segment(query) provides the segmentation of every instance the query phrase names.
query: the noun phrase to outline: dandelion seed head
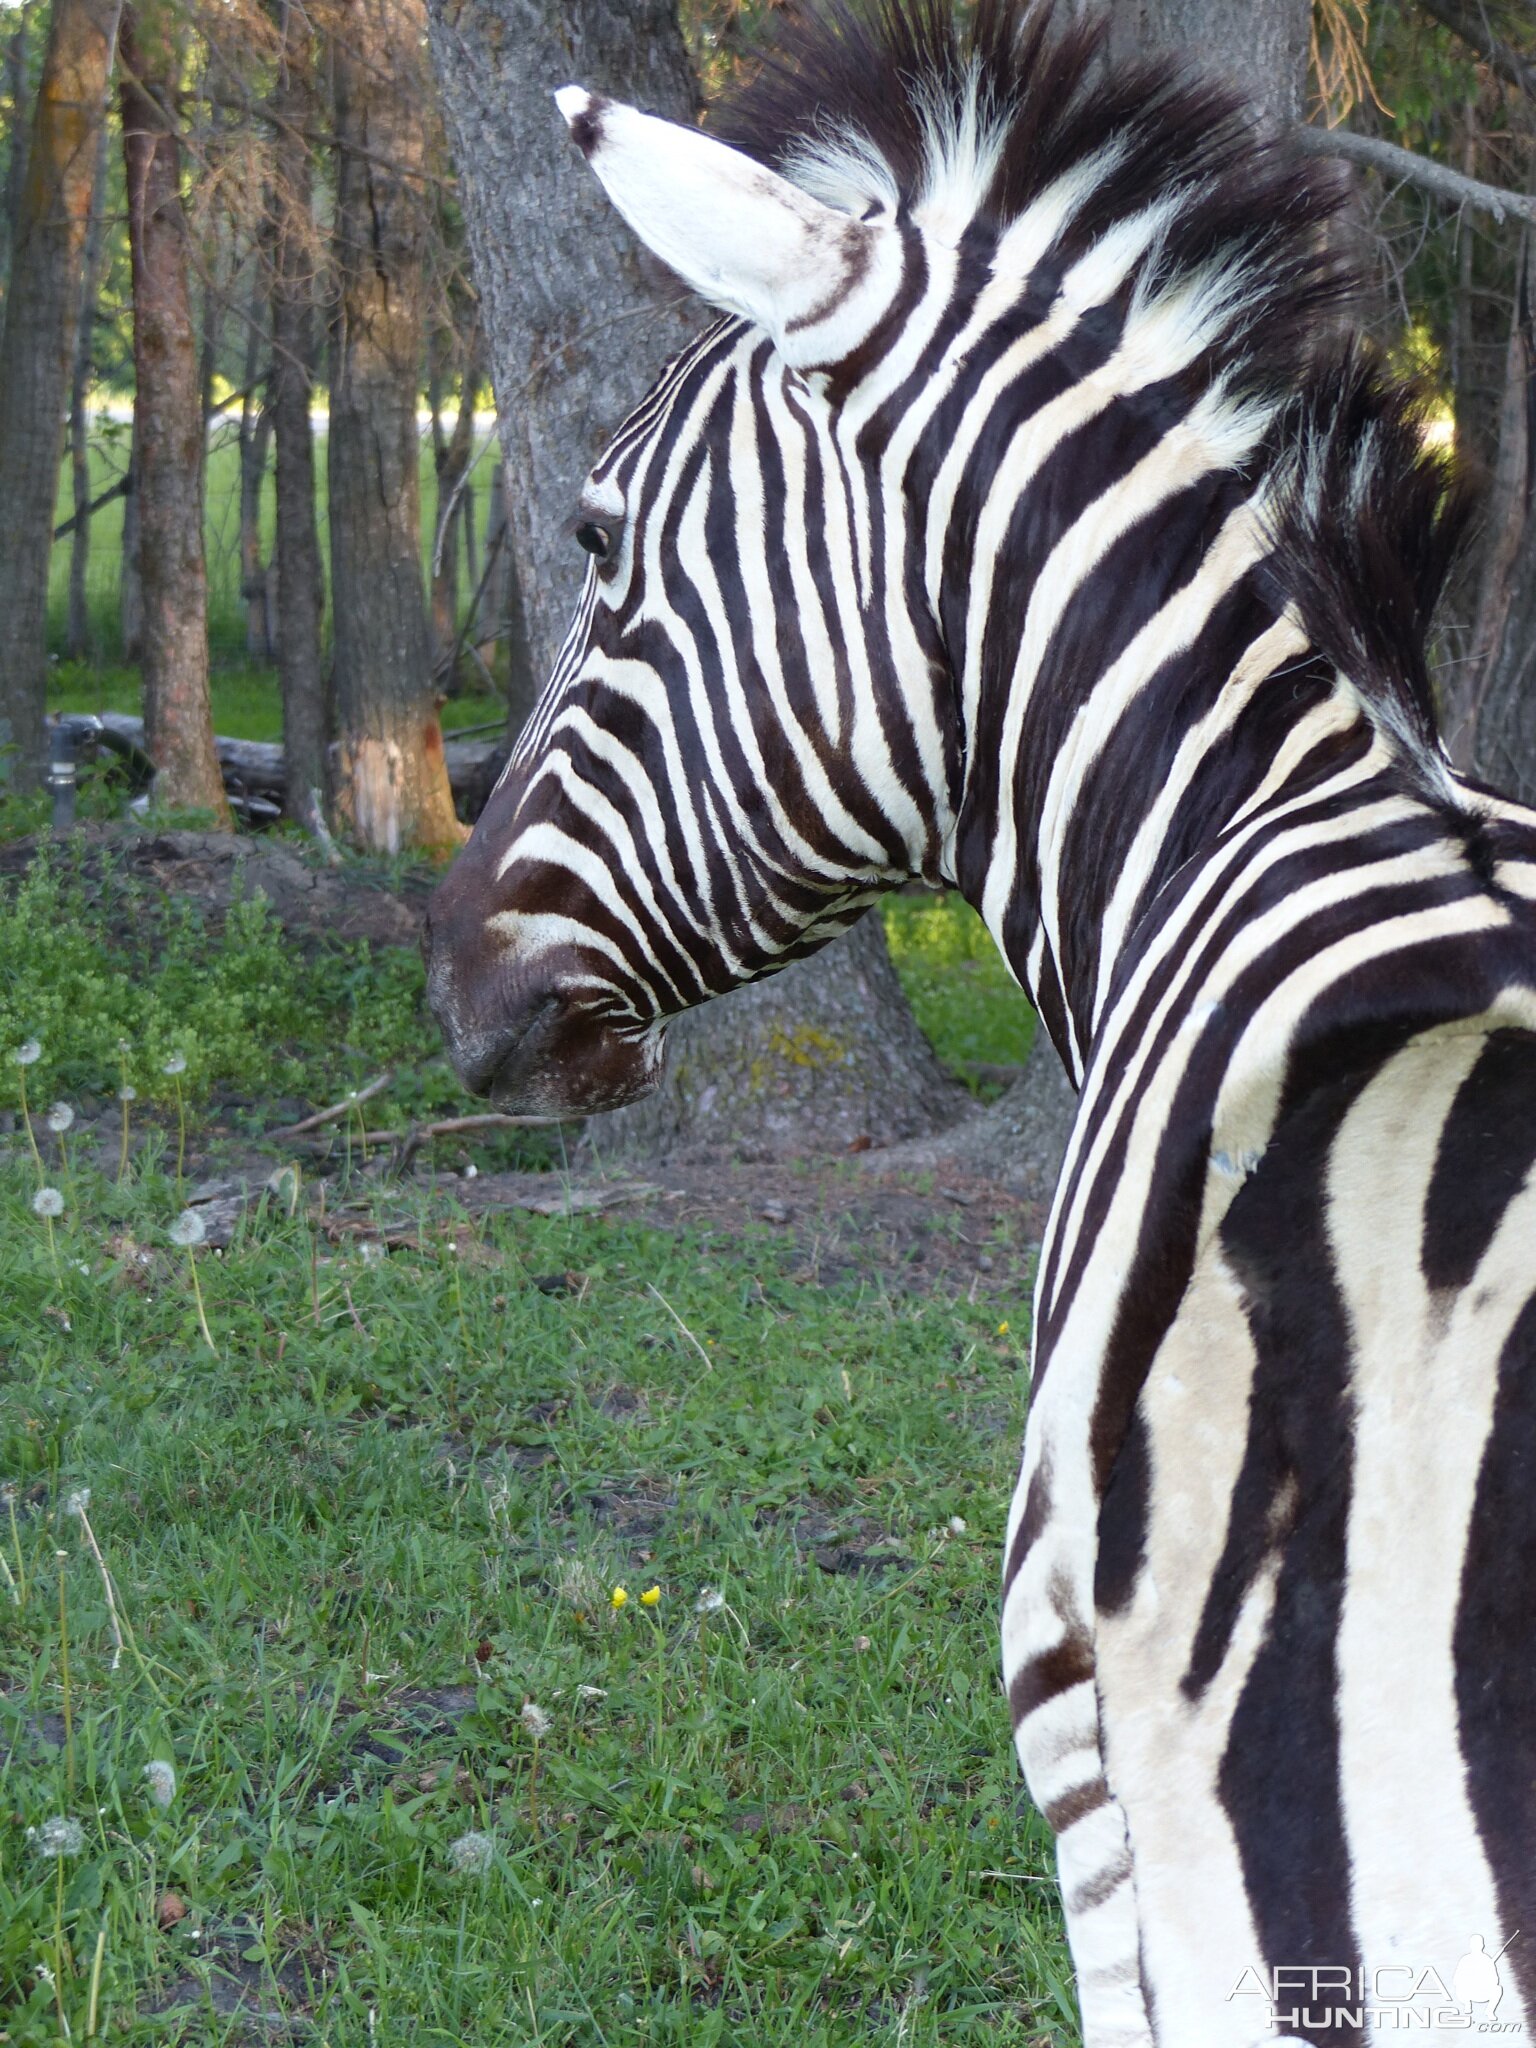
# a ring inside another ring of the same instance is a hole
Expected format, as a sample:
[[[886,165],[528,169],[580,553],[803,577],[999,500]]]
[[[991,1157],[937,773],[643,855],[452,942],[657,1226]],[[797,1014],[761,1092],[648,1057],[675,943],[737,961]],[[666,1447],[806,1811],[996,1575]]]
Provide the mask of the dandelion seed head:
[[[190,1248],[203,1242],[206,1237],[206,1226],[203,1218],[195,1209],[185,1209],[169,1228],[169,1235],[172,1242],[178,1246]]]
[[[154,1805],[163,1810],[169,1808],[176,1796],[177,1780],[174,1765],[166,1759],[154,1759],[145,1765],[143,1773],[146,1783],[148,1794]]]
[[[54,1816],[45,1821],[40,1827],[28,1830],[28,1836],[38,1853],[47,1857],[60,1858],[81,1854],[84,1846],[84,1830],[79,1820],[69,1816]]]
[[[385,1255],[384,1247],[379,1240],[365,1240],[361,1243],[360,1251],[363,1262],[369,1264],[381,1262]]]
[[[54,1218],[62,1216],[65,1205],[61,1192],[55,1188],[45,1186],[39,1188],[33,1196],[31,1204],[34,1213],[41,1217]]]
[[[118,1091],[119,1100],[125,1104],[130,1104],[137,1099],[137,1089],[130,1084],[124,1083]]]
[[[695,1603],[696,1612],[701,1615],[720,1611],[725,1605],[725,1598],[722,1592],[712,1587],[705,1587],[700,1591]]]
[[[55,1134],[63,1134],[71,1128],[75,1119],[75,1112],[72,1106],[65,1102],[59,1101],[53,1104],[48,1112],[46,1120],[48,1129]]]
[[[479,1874],[487,1870],[491,1863],[494,1851],[493,1839],[485,1833],[471,1830],[458,1837],[448,1845],[447,1855],[453,1869],[462,1874]]]
[[[14,1050],[12,1057],[15,1064],[24,1067],[34,1064],[41,1058],[42,1050],[41,1043],[34,1038],[25,1041]]]
[[[642,1593],[640,1597],[642,1605],[648,1608],[655,1608],[661,1600],[661,1590],[659,1585],[653,1585]]]
[[[948,1532],[954,1536],[960,1536],[966,1534],[968,1525],[964,1518],[958,1515],[952,1515],[947,1523]]]
[[[186,1072],[187,1060],[184,1054],[176,1053],[166,1059],[163,1065],[163,1073],[171,1078]]]
[[[606,1689],[588,1684],[579,1684],[576,1688],[577,1697],[586,1700],[598,1700],[605,1699],[608,1695]]]
[[[66,1497],[65,1508],[66,1515],[75,1518],[83,1517],[88,1511],[91,1499],[91,1488],[85,1487],[73,1491]]]
[[[522,1725],[529,1735],[536,1741],[540,1740],[549,1733],[552,1724],[550,1716],[534,1702],[526,1701],[521,1709],[520,1718]]]

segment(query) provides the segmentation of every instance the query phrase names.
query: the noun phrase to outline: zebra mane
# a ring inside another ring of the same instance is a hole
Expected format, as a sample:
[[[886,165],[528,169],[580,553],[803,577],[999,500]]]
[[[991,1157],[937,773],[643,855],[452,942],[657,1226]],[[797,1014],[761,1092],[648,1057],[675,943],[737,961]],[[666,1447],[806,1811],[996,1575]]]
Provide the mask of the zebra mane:
[[[1105,58],[1107,16],[1060,22],[1053,0],[980,0],[961,23],[950,0],[791,0],[775,43],[750,81],[711,111],[712,133],[850,214],[907,214],[924,229],[996,265],[1016,250],[1046,300],[1062,275],[1122,225],[1157,210],[1157,231],[1134,288],[1142,304],[1165,300],[1199,329],[1202,347],[1180,377],[1192,396],[1219,384],[1235,405],[1252,399],[1275,414],[1259,463],[1274,476],[1277,593],[1297,606],[1320,651],[1337,663],[1412,754],[1439,760],[1426,646],[1432,612],[1466,522],[1467,499],[1444,458],[1424,446],[1422,392],[1382,369],[1362,343],[1341,338],[1337,315],[1361,289],[1359,269],[1330,246],[1325,228],[1349,195],[1343,167],[1304,155],[1234,87],[1171,59],[1118,63]]]
[[[1110,64],[1103,57],[1108,18],[1096,15],[1058,27],[1052,0],[979,0],[962,24],[949,0],[804,0],[788,9],[775,42],[751,81],[711,110],[710,131],[825,201],[853,214],[906,211],[926,231],[961,246],[971,234],[993,262],[1017,261],[1047,279],[1066,270],[1123,224],[1156,210],[1156,233],[1138,287],[1145,298],[1190,288],[1220,303],[1198,366],[1206,382],[1221,377],[1271,396],[1291,391],[1326,318],[1356,283],[1320,231],[1348,197],[1342,167],[1299,155],[1237,90],[1170,59]]]

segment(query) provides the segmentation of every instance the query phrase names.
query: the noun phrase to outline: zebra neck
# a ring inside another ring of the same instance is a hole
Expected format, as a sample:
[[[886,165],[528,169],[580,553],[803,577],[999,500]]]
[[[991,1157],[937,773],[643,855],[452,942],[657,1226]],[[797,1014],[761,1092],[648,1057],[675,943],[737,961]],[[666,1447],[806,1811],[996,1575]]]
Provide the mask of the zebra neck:
[[[1079,569],[1054,536],[1031,567],[992,576],[993,608],[961,657],[967,771],[953,842],[953,873],[1039,1010],[1073,1078],[1077,1078],[1127,950],[1168,881],[1282,786],[1298,761],[1364,727],[1359,699],[1313,651],[1295,615],[1279,610],[1261,575],[1266,546],[1261,506],[1230,476],[1210,475],[1177,493],[1158,517],[1108,538],[1078,518]],[[1009,612],[1012,593],[1028,592],[1022,622]],[[1115,518],[1113,488],[1102,500],[1105,523]]]

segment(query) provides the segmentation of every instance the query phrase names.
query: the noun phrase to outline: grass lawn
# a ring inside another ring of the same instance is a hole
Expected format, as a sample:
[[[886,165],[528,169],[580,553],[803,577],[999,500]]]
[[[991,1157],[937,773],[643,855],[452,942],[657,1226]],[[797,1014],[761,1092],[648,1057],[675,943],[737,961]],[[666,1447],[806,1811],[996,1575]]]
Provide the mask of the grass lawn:
[[[246,1978],[263,2010],[310,2017],[314,2038],[340,2043],[1061,2043],[1074,2038],[1046,1836],[1017,1784],[995,1672],[996,1565],[1023,1417],[1023,1337],[984,1305],[811,1284],[784,1271],[774,1242],[720,1244],[586,1221],[455,1221],[442,1204],[419,1212],[422,1249],[334,1251],[277,1200],[255,1214],[223,1257],[197,1255],[214,1351],[199,1337],[187,1255],[168,1241],[178,1191],[163,1170],[116,1183],[49,1167],[67,1194],[52,1259],[25,1168],[11,1166],[0,1205],[9,1373],[0,1413],[0,1465],[12,1487],[0,1526],[14,1588],[0,1598],[0,2022],[15,2045],[87,2039],[94,1973],[98,2029],[109,2040],[233,2041],[228,1972]],[[117,1670],[94,1539],[117,1588],[128,1645]],[[172,1763],[176,1793],[159,1808],[144,1767]],[[46,1853],[58,1822],[78,1847]]]
[[[1025,1402],[1025,1293],[969,1299],[878,1265],[825,1279],[786,1235],[463,1211],[451,1196],[334,1174],[324,1193],[291,1177],[241,1216],[225,1249],[182,1249],[165,1046],[184,1047],[196,1146],[201,1093],[239,1085],[326,1101],[336,1082],[414,1057],[421,1103],[446,1108],[412,958],[351,949],[285,966],[258,909],[227,922],[216,944],[67,873],[47,891],[0,887],[0,949],[24,966],[45,1049],[35,1066],[0,1068],[0,1106],[96,1096],[110,1140],[117,1036],[163,1131],[118,1179],[110,1144],[38,1128],[46,1181],[65,1201],[53,1227],[30,1206],[41,1176],[19,1128],[0,1145],[0,2033],[15,2048],[76,2041],[547,2044],[1070,2044],[1077,2040],[1046,1834],[1017,1781],[997,1679],[995,1584]],[[944,907],[904,945],[935,988],[972,940]],[[105,1572],[115,1588],[125,1647],[116,1659]]]
[[[211,668],[210,687],[214,728],[221,737],[275,742],[281,738],[281,701],[276,671],[264,665],[228,660]],[[137,667],[58,662],[51,667],[47,700],[50,712],[143,715],[142,677]],[[491,723],[505,723],[506,700],[486,693],[466,694],[445,700],[440,709],[441,726],[448,734]]]

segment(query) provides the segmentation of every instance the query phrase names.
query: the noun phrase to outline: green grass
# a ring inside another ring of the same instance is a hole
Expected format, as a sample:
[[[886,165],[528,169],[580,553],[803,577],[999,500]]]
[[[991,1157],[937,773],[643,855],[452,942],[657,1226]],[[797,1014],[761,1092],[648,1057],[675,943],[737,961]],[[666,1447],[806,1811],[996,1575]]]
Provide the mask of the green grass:
[[[726,1244],[589,1221],[468,1220],[399,1192],[371,1198],[405,1245],[373,1258],[272,1198],[248,1213],[223,1256],[197,1255],[215,1353],[199,1337],[186,1260],[167,1238],[179,1191],[151,1162],[121,1186],[50,1153],[67,1205],[51,1252],[21,1153],[0,1177],[0,1268],[10,1358],[0,1405],[0,1546],[12,1584],[0,1594],[0,2025],[15,2048],[85,2039],[99,1943],[98,2025],[111,2040],[214,2043],[241,2038],[200,1987],[210,1951],[259,1982],[263,2010],[309,2011],[324,2042],[500,2044],[1067,2044],[1075,2039],[1046,1835],[1017,1784],[996,1677],[995,1572],[1022,1424],[1025,1376],[1019,1305],[1002,1331],[996,1306],[808,1283],[775,1239]],[[71,1501],[81,1493],[130,1638],[116,1671],[101,1570]],[[80,1823],[79,1853],[46,1856],[39,1833],[57,1818]],[[178,1790],[164,1811],[149,1799],[144,1765],[173,1762]],[[833,1574],[814,1555],[841,1542],[876,1568]],[[459,1870],[466,1834],[488,1838],[484,1870]],[[521,1711],[530,1700],[550,1718],[536,1753]],[[170,1890],[188,1917],[162,1932],[155,1905]],[[554,1296],[531,1281],[574,1274]]]
[[[239,554],[239,451],[232,425],[212,438],[205,475],[205,545],[207,561],[210,653],[216,662],[244,660],[246,637]],[[120,660],[122,646],[118,608],[124,501],[118,498],[92,517],[87,574],[87,603],[96,659],[107,666]],[[92,431],[89,456],[93,497],[121,478],[128,460],[128,427],[101,419]],[[55,545],[50,564],[49,641],[55,650],[63,647],[71,549],[67,540]],[[430,442],[423,441],[419,469],[424,566],[429,561],[437,513],[437,491]],[[493,458],[483,453],[473,473],[477,533],[482,549],[487,526]],[[328,498],[324,433],[316,441],[316,496],[322,553],[329,563]],[[262,499],[263,553],[270,553],[275,519],[275,481],[269,464]],[[68,463],[61,469],[56,519],[60,524],[74,513]],[[472,592],[465,559],[459,565],[461,603],[467,605]],[[236,736],[275,737],[266,731]]]
[[[277,675],[271,667],[233,660],[212,667],[210,681],[214,728],[221,737],[275,742],[281,738],[281,703]],[[52,667],[47,697],[51,712],[142,714],[142,678],[137,667],[59,662]],[[444,731],[450,733],[505,720],[505,699],[485,693],[457,695],[442,704],[440,716]]]
[[[821,1285],[784,1238],[686,1237],[598,1219],[468,1218],[450,1202],[340,1172],[321,1207],[296,1176],[246,1210],[221,1254],[176,1248],[175,1089],[161,1055],[182,1049],[189,1105],[236,1087],[266,1126],[274,1089],[319,1101],[392,1062],[405,1077],[371,1122],[453,1104],[412,952],[298,952],[255,904],[210,929],[106,872],[69,862],[0,891],[0,1047],[35,1032],[38,1061],[0,1064],[0,1110],[97,1096],[95,1132],[37,1136],[65,1209],[52,1227],[30,1207],[40,1177],[18,1128],[0,1150],[0,2028],[14,2048],[88,2039],[94,1976],[98,2032],[114,2041],[232,2043],[243,2035],[214,1966],[246,1972],[263,2011],[311,2016],[315,2041],[352,2044],[897,2044],[1034,2048],[1076,2040],[1047,1839],[1018,1786],[996,1674],[995,1574],[1024,1417],[1026,1280],[1014,1242],[991,1247],[1018,1289],[992,1304],[892,1292],[879,1273]],[[121,1182],[114,1172],[120,1037],[140,1092],[130,1120],[148,1138]],[[935,977],[972,942],[908,917],[906,961]],[[178,1790],[163,1810],[148,1797],[144,1765],[173,1762]],[[117,1591],[127,1641],[115,1670],[103,1565]],[[78,1851],[43,1853],[55,1820],[79,1822]],[[532,1701],[551,1719],[536,1755],[521,1709]],[[466,1835],[488,1838],[486,1869],[461,1870]],[[194,1255],[214,1350],[200,1336],[189,1261]],[[156,1907],[171,1892],[187,1917],[162,1930]]]
[[[882,906],[893,961],[920,1026],[946,1060],[963,1072],[968,1062],[1021,1065],[1027,1056],[1035,1021],[1034,1011],[1007,970],[983,922],[953,891],[929,895],[888,897]]]

